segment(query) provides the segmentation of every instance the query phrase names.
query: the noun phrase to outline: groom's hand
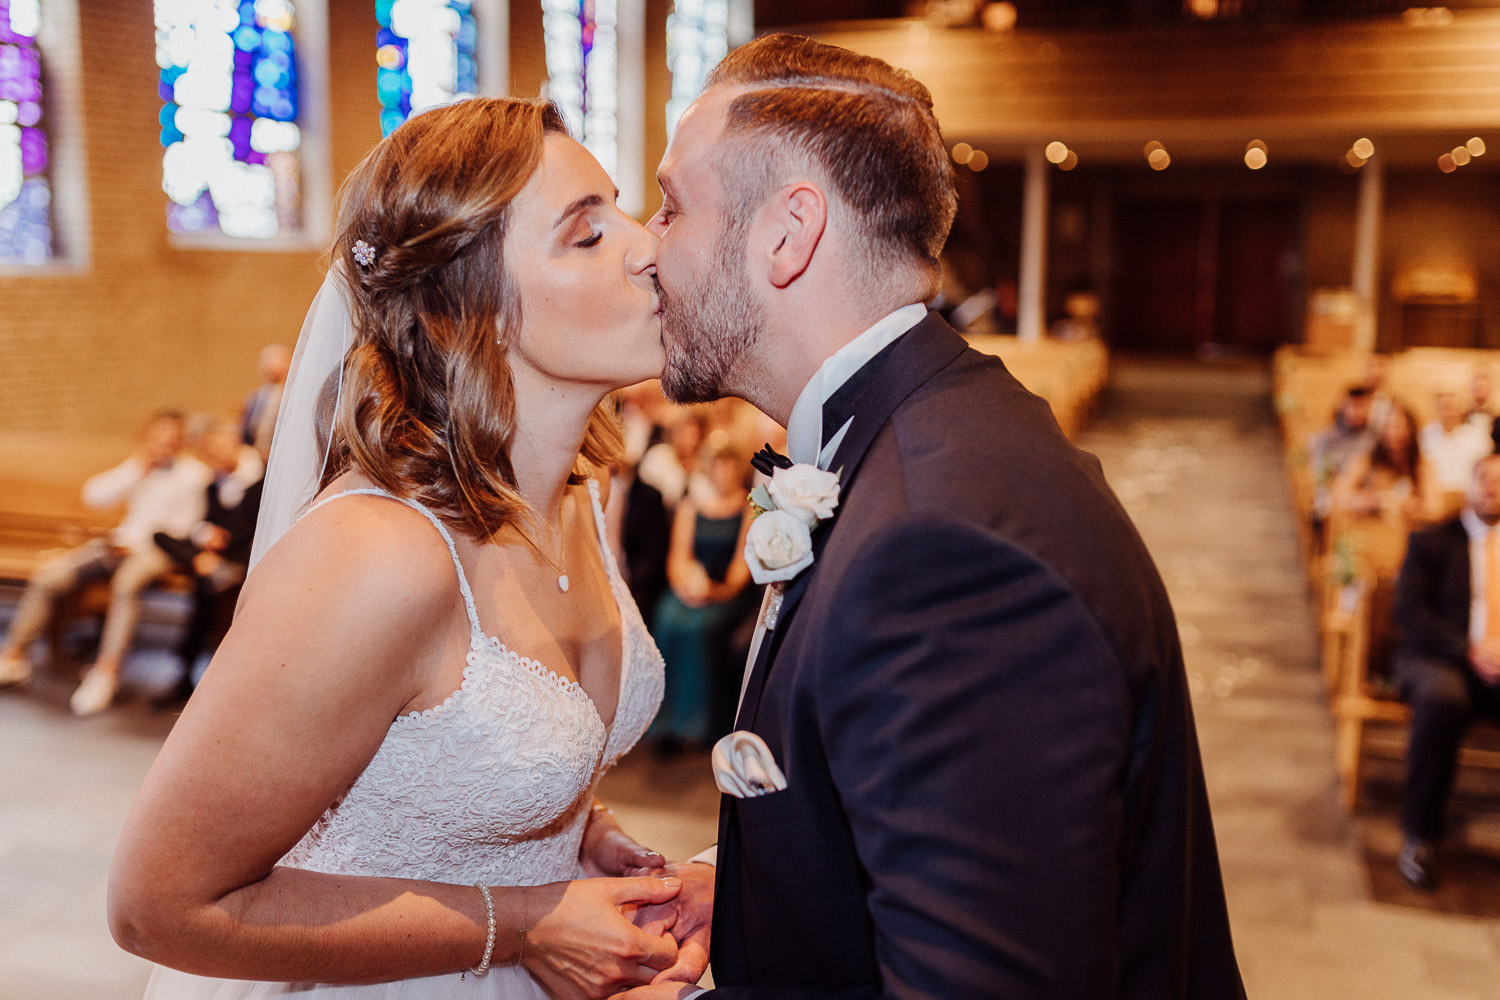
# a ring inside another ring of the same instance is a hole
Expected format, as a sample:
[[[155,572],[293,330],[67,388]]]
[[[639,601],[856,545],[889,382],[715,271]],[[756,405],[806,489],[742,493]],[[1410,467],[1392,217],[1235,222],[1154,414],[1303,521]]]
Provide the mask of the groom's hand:
[[[666,862],[662,855],[644,847],[624,833],[608,808],[596,803],[591,810],[580,849],[579,861],[586,873],[595,877],[612,877],[646,875],[660,875]]]
[[[637,925],[651,935],[670,934],[678,943],[678,954],[675,964],[659,973],[652,982],[657,984],[678,983],[696,984],[708,966],[714,892],[715,870],[712,865],[695,862],[668,864],[665,873],[681,880],[682,888],[676,897],[664,903],[642,907],[633,915]],[[677,994],[660,993],[663,997]]]

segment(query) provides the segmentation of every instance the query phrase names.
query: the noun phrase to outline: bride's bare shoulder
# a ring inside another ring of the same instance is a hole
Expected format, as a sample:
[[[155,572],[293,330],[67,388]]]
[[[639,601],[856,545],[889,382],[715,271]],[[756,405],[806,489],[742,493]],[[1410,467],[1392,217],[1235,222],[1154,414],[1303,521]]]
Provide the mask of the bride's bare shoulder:
[[[367,484],[342,476],[318,498],[325,501],[311,509],[266,554],[247,579],[241,603],[297,601],[306,598],[357,600],[377,614],[394,613],[402,617],[434,613],[450,604],[457,592],[454,565],[446,544],[430,520],[406,504],[386,495],[347,493]]]

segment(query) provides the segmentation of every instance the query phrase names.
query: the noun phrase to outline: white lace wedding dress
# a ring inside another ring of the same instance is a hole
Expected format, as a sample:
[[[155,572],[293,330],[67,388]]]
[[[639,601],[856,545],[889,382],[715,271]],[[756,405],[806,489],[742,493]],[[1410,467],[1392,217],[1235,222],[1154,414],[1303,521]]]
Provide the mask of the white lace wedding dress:
[[[637,742],[657,710],[663,692],[663,664],[611,555],[596,483],[589,481],[596,526],[622,624],[622,661],[618,708],[608,731],[584,689],[533,660],[516,654],[481,628],[474,600],[449,532],[420,504],[408,503],[436,525],[453,558],[472,629],[462,686],[441,705],[396,719],[367,768],[280,863],[291,867],[342,874],[403,877],[460,884],[531,885],[581,877],[578,851],[597,779]],[[484,977],[453,974],[360,986],[209,979],[158,967],[150,980],[145,1000],[249,1000],[264,997],[314,997],[336,1000],[435,1000],[448,997],[525,1000],[547,995],[518,967],[492,967]],[[349,493],[386,495],[375,489]]]

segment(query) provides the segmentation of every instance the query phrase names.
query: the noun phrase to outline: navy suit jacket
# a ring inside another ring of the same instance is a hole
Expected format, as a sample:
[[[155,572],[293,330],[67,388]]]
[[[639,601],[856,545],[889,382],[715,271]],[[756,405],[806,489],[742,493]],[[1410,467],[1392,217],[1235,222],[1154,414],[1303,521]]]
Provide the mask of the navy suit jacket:
[[[1460,518],[1453,518],[1411,533],[1397,580],[1394,617],[1401,632],[1401,646],[1404,651],[1456,661],[1468,670],[1470,612],[1472,597],[1470,543],[1467,531]]]
[[[816,563],[789,585],[778,624],[751,673],[737,726],[763,736],[788,779],[787,789],[757,799],[723,799],[712,957],[719,1000],[822,997],[1041,1000],[1236,998],[1244,995],[1233,949],[1175,621],[1151,558],[1092,458],[1066,442],[1044,402],[1021,387],[998,359],[974,351],[940,319],[930,315],[862,369],[828,406],[852,410],[854,423],[829,467],[843,472],[840,510],[815,536]]]

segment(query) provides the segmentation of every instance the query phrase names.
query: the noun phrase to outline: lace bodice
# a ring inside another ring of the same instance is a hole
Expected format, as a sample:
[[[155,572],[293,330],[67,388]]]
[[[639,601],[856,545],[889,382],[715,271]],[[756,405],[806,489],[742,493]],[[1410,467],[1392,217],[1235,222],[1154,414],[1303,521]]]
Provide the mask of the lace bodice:
[[[596,482],[588,482],[598,537],[622,627],[622,656],[618,708],[608,731],[584,689],[536,661],[513,653],[499,638],[483,632],[469,584],[452,538],[442,523],[422,505],[373,489],[354,490],[321,500],[320,504],[351,494],[378,494],[409,505],[431,521],[449,547],[472,631],[461,687],[439,706],[397,718],[363,772],[282,861],[283,865],[329,872],[406,877],[458,883],[535,884],[577,877],[579,845],[598,777],[636,743],[658,708],[663,691],[663,665],[611,554]]]

